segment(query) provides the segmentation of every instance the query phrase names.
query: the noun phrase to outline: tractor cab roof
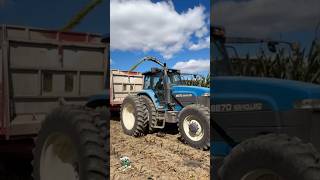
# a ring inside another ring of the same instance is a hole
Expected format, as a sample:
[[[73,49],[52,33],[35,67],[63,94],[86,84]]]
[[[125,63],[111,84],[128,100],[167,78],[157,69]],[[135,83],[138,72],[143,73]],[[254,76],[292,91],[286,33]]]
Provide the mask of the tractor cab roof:
[[[151,71],[144,72],[143,75],[151,75],[156,74],[163,71],[163,69],[157,68],[151,68]],[[171,73],[180,73],[180,70],[174,69],[168,69],[168,72]]]

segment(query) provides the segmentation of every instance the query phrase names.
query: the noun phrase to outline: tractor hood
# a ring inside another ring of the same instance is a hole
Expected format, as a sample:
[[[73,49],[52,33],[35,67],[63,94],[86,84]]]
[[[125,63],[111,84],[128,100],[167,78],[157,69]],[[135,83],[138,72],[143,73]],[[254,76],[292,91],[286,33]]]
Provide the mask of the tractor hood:
[[[173,85],[171,88],[171,89],[173,93],[173,94],[180,93],[190,93],[194,95],[195,96],[202,96],[207,93],[207,94],[210,93],[210,89],[208,88],[196,86],[183,86]]]
[[[297,81],[290,80],[286,80],[271,78],[247,77],[232,77],[222,76],[212,78],[213,88],[211,89],[211,93],[218,95],[214,97],[219,103],[225,101],[229,101],[236,98],[241,99],[241,96],[252,100],[262,97],[273,104],[276,109],[281,110],[289,110],[294,108],[294,103],[298,102],[305,99],[309,99],[320,100],[320,86],[314,84]]]

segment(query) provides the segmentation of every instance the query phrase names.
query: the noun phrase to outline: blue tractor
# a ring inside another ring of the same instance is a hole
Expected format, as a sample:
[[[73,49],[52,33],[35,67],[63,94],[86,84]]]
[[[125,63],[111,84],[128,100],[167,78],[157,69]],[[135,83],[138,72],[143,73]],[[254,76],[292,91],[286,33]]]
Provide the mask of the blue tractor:
[[[180,71],[175,69],[171,69],[167,68],[166,64],[161,62],[153,57],[145,57],[129,71],[133,71],[137,66],[146,61],[150,61],[157,64],[162,68],[152,68],[150,71],[143,73],[144,77],[143,90],[134,95],[128,95],[123,101],[121,108],[121,124],[125,134],[133,136],[141,136],[158,129],[163,129],[167,123],[177,123],[181,138],[185,143],[195,148],[206,150],[210,148],[210,118],[209,107],[210,103],[209,88],[193,86],[186,86],[183,82]]]
[[[227,40],[224,35],[224,29],[219,27],[211,27],[211,39],[213,40],[211,44],[211,107],[212,127],[211,152],[212,154],[213,176],[222,180],[258,180],[267,179],[273,180],[277,179],[286,180],[320,180],[320,155],[318,151],[320,148],[320,86],[318,85],[296,81],[270,78],[235,76],[233,73],[233,68],[228,55],[225,44]]]

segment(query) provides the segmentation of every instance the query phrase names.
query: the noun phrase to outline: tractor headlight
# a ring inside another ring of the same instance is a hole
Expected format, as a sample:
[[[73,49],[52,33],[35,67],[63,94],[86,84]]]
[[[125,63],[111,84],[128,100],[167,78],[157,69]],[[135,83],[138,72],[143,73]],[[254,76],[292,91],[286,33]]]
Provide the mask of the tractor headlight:
[[[305,99],[295,102],[294,107],[298,109],[320,109],[320,99]]]
[[[210,96],[210,93],[205,93],[203,94],[201,95],[203,96]]]

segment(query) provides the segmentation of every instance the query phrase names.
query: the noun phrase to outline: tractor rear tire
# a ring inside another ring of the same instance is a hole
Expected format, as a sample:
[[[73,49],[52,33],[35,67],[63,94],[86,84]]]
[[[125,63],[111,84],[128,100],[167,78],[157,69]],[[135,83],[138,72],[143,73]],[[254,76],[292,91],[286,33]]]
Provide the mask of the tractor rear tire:
[[[145,105],[148,112],[148,119],[149,133],[153,133],[155,130],[154,126],[156,126],[157,120],[157,115],[156,108],[154,104],[150,98],[147,96],[143,95],[139,97],[143,98],[142,99]]]
[[[95,111],[99,113],[100,115],[101,120],[105,120],[106,121],[110,119],[110,112],[107,106],[99,106],[95,108]]]
[[[136,95],[128,95],[123,101],[120,112],[121,112],[120,119],[122,128],[125,134],[137,137],[145,135],[147,130],[148,122],[148,112],[142,98]]]
[[[226,157],[222,166],[219,170],[219,175],[222,180],[236,180],[234,179],[245,180],[275,179],[288,180],[320,180],[320,155],[314,147],[313,145],[304,143],[298,138],[289,136],[282,134],[269,134],[246,140],[237,146],[232,150],[231,154]]]
[[[104,167],[107,157],[104,150],[106,148],[105,143],[96,124],[97,117],[85,109],[75,108],[67,106],[58,108],[48,115],[42,125],[41,129],[35,142],[35,148],[33,151],[34,158],[33,163],[33,176],[35,180],[52,180],[56,179],[63,180],[105,180],[107,176],[106,168]]]
[[[198,149],[207,150],[210,148],[210,117],[209,108],[202,105],[197,104],[193,104],[187,106],[182,109],[178,116],[178,126],[182,141],[190,146]],[[193,124],[194,130],[191,130],[190,128]],[[197,132],[192,132],[192,131],[196,131]]]

